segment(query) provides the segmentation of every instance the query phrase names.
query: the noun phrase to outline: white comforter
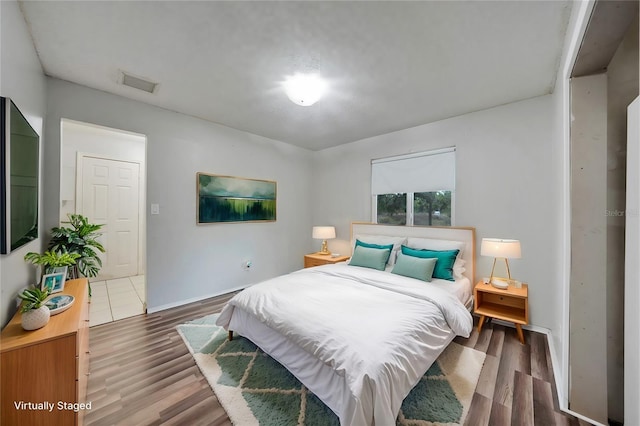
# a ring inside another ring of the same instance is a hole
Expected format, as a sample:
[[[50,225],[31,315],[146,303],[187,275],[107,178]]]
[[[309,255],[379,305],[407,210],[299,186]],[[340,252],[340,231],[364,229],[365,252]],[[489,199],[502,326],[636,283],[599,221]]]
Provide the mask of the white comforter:
[[[218,318],[217,324],[228,329],[234,309],[239,308],[254,316],[345,377],[349,391],[337,413],[342,425],[393,425],[403,400],[448,343],[452,331],[467,338],[472,330],[472,316],[455,297],[422,281],[375,270],[340,264],[305,269],[260,283],[244,290],[229,301]]]

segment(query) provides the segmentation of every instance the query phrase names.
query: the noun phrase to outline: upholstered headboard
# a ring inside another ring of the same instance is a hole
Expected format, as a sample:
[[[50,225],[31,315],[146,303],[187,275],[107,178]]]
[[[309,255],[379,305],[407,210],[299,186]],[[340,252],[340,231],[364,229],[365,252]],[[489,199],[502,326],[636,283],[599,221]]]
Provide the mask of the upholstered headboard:
[[[475,282],[475,228],[471,227],[440,227],[387,225],[359,222],[355,222],[351,224],[351,248],[355,243],[355,235],[364,234],[398,237],[404,237],[425,238],[452,241],[465,242],[465,247],[461,257],[466,261],[464,276],[468,277],[473,286]]]

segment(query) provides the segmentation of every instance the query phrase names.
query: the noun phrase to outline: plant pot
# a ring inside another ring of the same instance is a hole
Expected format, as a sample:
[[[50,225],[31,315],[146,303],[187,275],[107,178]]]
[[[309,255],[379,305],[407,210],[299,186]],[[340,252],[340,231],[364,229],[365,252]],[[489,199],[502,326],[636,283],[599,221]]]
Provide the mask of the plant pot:
[[[50,316],[50,309],[46,306],[42,306],[37,309],[33,309],[29,311],[22,313],[22,319],[21,323],[24,330],[35,330],[43,327],[49,322]]]

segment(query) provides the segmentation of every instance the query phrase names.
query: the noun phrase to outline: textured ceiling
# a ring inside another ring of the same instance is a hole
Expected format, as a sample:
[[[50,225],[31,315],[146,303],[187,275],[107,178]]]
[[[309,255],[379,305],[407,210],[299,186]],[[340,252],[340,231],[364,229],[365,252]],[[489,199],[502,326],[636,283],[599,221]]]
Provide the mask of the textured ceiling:
[[[313,150],[317,150],[551,92],[556,76],[572,2],[568,1],[335,2],[217,2],[161,1],[157,2],[29,1],[20,3],[46,75],[52,76]],[[312,107],[301,107],[290,102],[279,85],[289,74],[316,71],[330,82],[326,96]],[[161,83],[152,95],[119,84],[121,70]]]

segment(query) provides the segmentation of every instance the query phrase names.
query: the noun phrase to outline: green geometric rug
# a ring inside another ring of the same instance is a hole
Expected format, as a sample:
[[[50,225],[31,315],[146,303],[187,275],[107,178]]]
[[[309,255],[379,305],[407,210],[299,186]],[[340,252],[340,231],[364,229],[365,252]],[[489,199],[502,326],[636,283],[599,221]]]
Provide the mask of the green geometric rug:
[[[215,325],[218,313],[177,326],[177,329],[202,372],[234,425],[241,426],[263,425],[270,426],[339,426],[339,419],[330,409],[281,365],[263,352],[247,339],[236,335],[232,341],[228,341],[228,333],[221,327]],[[403,402],[397,421],[397,425],[454,425],[464,423],[485,357],[484,353],[452,342],[414,388]]]

